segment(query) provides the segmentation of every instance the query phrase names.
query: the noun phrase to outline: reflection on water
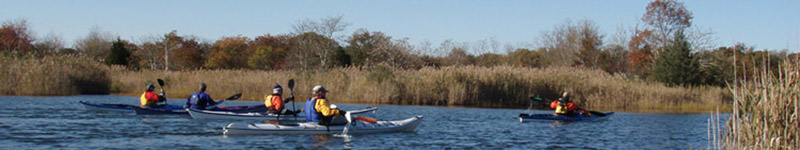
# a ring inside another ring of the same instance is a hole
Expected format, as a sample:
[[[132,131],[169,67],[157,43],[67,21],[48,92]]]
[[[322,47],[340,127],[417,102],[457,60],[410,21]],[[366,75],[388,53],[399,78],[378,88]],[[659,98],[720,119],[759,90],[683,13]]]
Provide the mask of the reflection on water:
[[[386,120],[403,119],[417,115],[426,115],[423,123],[413,132],[355,135],[343,138],[327,135],[275,135],[253,136],[222,136],[222,127],[232,122],[245,123],[277,123],[269,121],[194,120],[187,115],[156,115],[146,116],[136,115],[132,112],[91,112],[83,110],[77,102],[82,100],[95,102],[137,104],[137,97],[107,96],[20,97],[0,97],[0,141],[0,149],[163,149],[168,148],[195,149],[463,149],[467,148],[484,149],[505,149],[509,148],[528,149],[681,149],[706,147],[708,142],[706,130],[708,114],[675,115],[671,114],[641,114],[619,113],[606,120],[575,122],[532,122],[520,123],[515,116],[526,110],[430,107],[412,106],[378,106],[379,110],[374,114],[364,114],[368,117]],[[229,101],[224,105],[253,105],[261,102],[251,102]],[[345,109],[360,109],[369,105],[351,105],[343,104],[339,106]],[[534,111],[531,113],[553,113],[549,111]],[[180,104],[181,100],[169,100],[174,104]]]

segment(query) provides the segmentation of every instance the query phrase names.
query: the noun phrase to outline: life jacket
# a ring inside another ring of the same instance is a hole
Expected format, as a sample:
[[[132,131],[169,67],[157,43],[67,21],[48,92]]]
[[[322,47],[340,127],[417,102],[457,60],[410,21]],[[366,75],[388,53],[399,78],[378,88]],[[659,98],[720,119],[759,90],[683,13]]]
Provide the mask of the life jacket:
[[[266,107],[269,109],[273,106],[272,101],[272,100],[274,96],[272,95],[267,95],[265,98],[265,102],[264,102]]]
[[[318,116],[317,109],[316,111],[315,107],[317,100],[316,98],[309,98],[306,102],[304,107],[304,111],[306,118],[306,122],[319,122],[320,120]]]
[[[209,102],[207,101],[212,101],[214,100],[206,99],[201,99],[204,97],[202,97],[204,93],[197,91],[199,92],[196,92],[192,93],[188,101],[187,102],[187,106],[188,104],[191,108],[200,109],[205,109],[209,106]]]
[[[574,113],[574,112],[577,108],[574,103],[575,102],[570,102],[566,103],[558,102],[558,104],[556,110],[555,109],[556,114],[570,114]]]
[[[566,103],[558,102],[558,104],[555,111],[556,114],[567,114],[568,111],[567,110]]]
[[[147,93],[148,92],[146,92],[142,94],[140,98],[140,102],[141,106],[148,106],[148,101],[146,97]]]
[[[162,98],[154,93],[150,92],[144,92],[140,98],[141,107],[142,106],[153,107],[157,106],[157,102]],[[154,99],[153,98],[156,100],[149,100],[148,98]],[[150,95],[150,97],[147,96]]]

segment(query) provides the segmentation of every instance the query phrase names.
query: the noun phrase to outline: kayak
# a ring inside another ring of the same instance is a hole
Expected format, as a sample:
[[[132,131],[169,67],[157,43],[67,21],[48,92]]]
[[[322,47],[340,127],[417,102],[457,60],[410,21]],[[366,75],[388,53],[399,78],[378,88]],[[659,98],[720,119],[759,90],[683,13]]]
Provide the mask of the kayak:
[[[182,106],[172,105],[168,105],[164,107],[152,108],[154,107],[148,107],[134,106],[133,109],[137,114],[186,114],[189,112]],[[219,106],[208,110],[214,111],[235,112],[262,112],[267,110],[265,106],[261,104],[256,105],[234,106]]]
[[[235,112],[225,111],[203,110],[189,108],[185,108],[185,112],[186,110],[192,118],[197,119],[218,119],[241,120],[284,120],[288,121],[305,120],[305,116],[299,116],[295,117],[294,115],[280,115],[271,113],[263,112]],[[298,117],[300,119],[294,119]]]
[[[114,104],[96,103],[92,103],[84,101],[79,101],[80,105],[81,103],[82,105],[85,110],[96,111],[110,111],[125,112],[129,112],[133,110],[133,107],[138,107],[134,105],[124,104]]]
[[[333,125],[329,126],[321,125],[315,122],[303,122],[305,123],[281,124],[276,124],[260,123],[256,124],[250,123],[251,124],[243,123],[231,123],[223,128],[225,135],[262,135],[285,134],[341,134],[346,125]],[[404,120],[388,121],[378,121],[374,124],[359,120],[354,120],[348,130],[348,134],[365,134],[374,133],[397,132],[412,132],[417,126],[421,124],[423,116],[416,116]]]
[[[544,114],[532,114],[520,113],[519,118],[520,122],[531,121],[573,121],[592,120],[608,118],[615,113],[613,112],[608,112],[604,113],[598,112],[591,112],[590,115],[586,115],[568,116],[564,115]]]
[[[241,120],[270,120],[293,121],[305,121],[305,117],[302,113],[295,117],[294,115],[280,115],[271,113],[263,112],[233,112],[225,111],[203,110],[186,108],[192,118],[197,119],[218,119]],[[347,111],[352,114],[356,114],[361,113],[378,110],[376,107],[369,107],[364,109],[359,110],[355,110]]]
[[[165,105],[167,106],[154,108],[155,107],[145,107],[137,106],[133,107],[133,109],[137,115],[147,115],[168,114],[187,114],[187,110],[184,110],[183,106],[167,105]]]
[[[217,111],[238,112],[264,112],[268,110],[265,105],[261,104],[257,104],[259,105],[254,105],[234,106],[218,106],[212,109],[208,109],[210,110]]]

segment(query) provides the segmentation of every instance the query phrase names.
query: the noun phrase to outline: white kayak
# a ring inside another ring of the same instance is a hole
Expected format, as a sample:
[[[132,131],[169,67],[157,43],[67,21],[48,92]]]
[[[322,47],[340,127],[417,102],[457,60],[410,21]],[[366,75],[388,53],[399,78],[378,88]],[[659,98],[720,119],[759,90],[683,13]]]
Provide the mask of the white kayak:
[[[251,124],[243,123],[232,123],[223,128],[225,135],[260,135],[283,134],[341,134],[346,125],[337,125],[327,126],[312,122],[304,122],[306,123],[284,124],[277,124],[260,123],[256,124],[250,123]],[[423,116],[416,116],[404,120],[388,121],[377,121],[375,124],[359,120],[354,120],[348,130],[348,134],[365,134],[374,133],[397,132],[409,132],[414,130],[422,121]]]
[[[293,115],[279,115],[271,113],[263,112],[236,112],[218,111],[206,110],[192,109],[186,108],[192,118],[197,119],[217,119],[240,120],[269,120],[292,121],[305,121],[305,117],[303,113],[299,113],[296,117]],[[377,110],[377,107],[368,107],[368,108],[357,110],[351,110],[347,111],[352,113],[350,114],[356,114],[368,112]]]
[[[203,110],[186,108],[192,118],[197,119],[216,119],[239,120],[273,120],[292,121],[296,121],[305,120],[305,116],[302,115],[302,113],[295,117],[294,115],[279,115],[271,113],[263,112],[235,112],[221,111]]]

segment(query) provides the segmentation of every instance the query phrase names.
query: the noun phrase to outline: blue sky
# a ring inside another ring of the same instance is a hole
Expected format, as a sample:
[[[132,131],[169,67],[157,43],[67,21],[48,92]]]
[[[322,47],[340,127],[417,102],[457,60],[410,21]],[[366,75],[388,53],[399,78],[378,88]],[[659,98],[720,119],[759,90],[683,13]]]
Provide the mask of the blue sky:
[[[503,44],[536,43],[543,33],[568,20],[588,19],[594,21],[606,36],[606,43],[612,43],[610,39],[620,28],[628,29],[642,23],[638,20],[644,13],[648,1],[632,1],[628,0],[606,1],[485,1],[459,0],[432,1],[424,0],[388,1],[222,1],[143,0],[139,1],[78,0],[58,1],[36,0],[12,1],[0,0],[0,21],[26,19],[37,37],[52,33],[62,38],[70,47],[79,38],[87,35],[92,26],[99,26],[103,30],[125,39],[136,41],[149,36],[159,36],[176,29],[180,35],[193,35],[211,41],[224,36],[241,35],[251,37],[266,34],[283,34],[292,32],[291,26],[301,20],[323,18],[342,14],[345,21],[353,24],[342,35],[348,35],[360,27],[373,31],[380,31],[394,38],[409,38],[413,45],[425,40],[432,42],[434,46],[447,39],[462,42],[475,42],[493,37]],[[798,34],[800,30],[800,1],[735,1],[704,0],[700,1],[685,1],[685,6],[694,13],[693,26],[714,31],[715,46],[727,46],[740,42],[761,49],[775,50],[788,48],[793,52],[798,52]]]

